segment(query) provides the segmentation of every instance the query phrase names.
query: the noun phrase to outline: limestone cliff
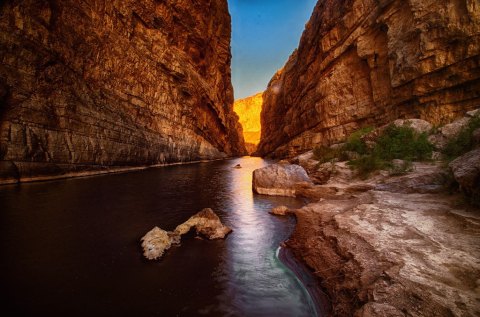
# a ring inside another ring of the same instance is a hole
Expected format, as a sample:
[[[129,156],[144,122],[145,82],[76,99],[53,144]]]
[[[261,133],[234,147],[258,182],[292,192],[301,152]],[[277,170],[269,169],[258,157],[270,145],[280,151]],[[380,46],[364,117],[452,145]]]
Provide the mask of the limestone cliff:
[[[397,118],[421,118],[437,124],[445,122],[480,104],[480,6],[478,1],[462,0],[319,0],[302,36],[298,49],[293,53],[283,69],[273,77],[265,93],[261,120],[262,124],[261,140],[258,150],[259,154],[281,157],[297,154],[320,144],[329,144],[341,141],[354,130],[366,125],[379,125]]]
[[[75,172],[79,173],[116,166],[126,167],[218,158],[240,154],[245,151],[238,118],[233,111],[233,94],[230,75],[230,17],[226,0],[139,1],[63,0],[20,1],[12,0],[0,4],[0,178],[24,179]]]
[[[243,133],[247,150],[251,154],[255,151],[260,140],[261,127],[260,122],[260,116],[262,105],[263,99],[262,97],[263,93],[259,93],[252,96],[242,99],[236,100],[234,103],[234,111],[238,114],[240,123],[243,128]]]

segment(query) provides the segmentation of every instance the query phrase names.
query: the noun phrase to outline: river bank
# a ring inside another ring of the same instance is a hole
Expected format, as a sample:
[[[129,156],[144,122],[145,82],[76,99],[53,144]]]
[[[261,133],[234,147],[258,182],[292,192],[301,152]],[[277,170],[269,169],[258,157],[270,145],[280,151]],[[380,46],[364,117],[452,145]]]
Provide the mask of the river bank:
[[[415,163],[413,172],[402,176],[390,176],[381,172],[366,180],[358,180],[344,163],[336,163],[334,176],[325,184],[298,187],[296,196],[310,199],[310,203],[293,211],[297,221],[294,232],[286,244],[297,258],[307,265],[320,282],[320,288],[326,290],[332,302],[332,316],[476,316],[480,314],[480,211],[461,202],[461,196],[449,193],[443,185],[446,181],[442,165],[433,163]]]
[[[177,162],[151,165],[137,166],[113,166],[91,165],[53,164],[29,162],[22,162],[0,161],[0,186],[5,185],[22,183],[37,182],[75,178],[98,176],[102,175],[123,173],[161,167],[193,164],[232,159],[233,158],[218,158],[220,159],[199,160],[184,162]]]

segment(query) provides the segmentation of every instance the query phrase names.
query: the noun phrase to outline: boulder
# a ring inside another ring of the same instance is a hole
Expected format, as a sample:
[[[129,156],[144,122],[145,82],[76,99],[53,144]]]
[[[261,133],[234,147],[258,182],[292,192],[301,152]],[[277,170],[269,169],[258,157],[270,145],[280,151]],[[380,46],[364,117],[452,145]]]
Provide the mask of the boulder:
[[[393,122],[394,125],[398,127],[405,126],[407,126],[411,128],[416,132],[420,134],[421,133],[427,133],[431,131],[433,127],[432,124],[424,120],[420,119],[398,119]]]
[[[174,231],[177,235],[182,235],[190,231],[191,228],[195,228],[197,234],[201,235],[211,240],[214,239],[224,238],[226,235],[232,231],[232,229],[222,224],[218,216],[210,208],[206,208],[191,217],[185,222],[176,227]]]
[[[141,239],[145,257],[150,260],[161,258],[165,251],[171,247],[173,241],[179,243],[179,239],[172,239],[172,234],[167,232],[168,231],[163,230],[158,227],[154,227],[154,228],[144,235]]]
[[[448,140],[452,139],[457,136],[462,129],[467,126],[471,118],[465,117],[458,119],[453,122],[449,124],[445,125],[439,129],[442,135],[448,139]]]
[[[306,183],[310,184],[312,183],[303,167],[293,164],[273,164],[266,167],[254,170],[252,182],[254,192],[260,194],[276,196],[288,196],[295,197],[295,185],[299,183]]]
[[[468,195],[478,200],[480,197],[480,147],[459,157],[450,163],[449,166],[453,173],[455,179],[459,184],[464,192]]]
[[[467,112],[466,115],[470,117],[473,117],[480,116],[480,108],[473,110]]]
[[[153,260],[161,258],[166,250],[168,250],[173,245],[180,244],[181,236],[189,232],[191,228],[195,228],[197,234],[201,235],[209,239],[216,239],[223,238],[232,231],[232,229],[222,224],[218,216],[210,208],[206,208],[189,218],[189,219],[185,222],[176,227],[173,233],[163,230],[156,226],[141,238],[143,251],[144,256],[149,260]]]

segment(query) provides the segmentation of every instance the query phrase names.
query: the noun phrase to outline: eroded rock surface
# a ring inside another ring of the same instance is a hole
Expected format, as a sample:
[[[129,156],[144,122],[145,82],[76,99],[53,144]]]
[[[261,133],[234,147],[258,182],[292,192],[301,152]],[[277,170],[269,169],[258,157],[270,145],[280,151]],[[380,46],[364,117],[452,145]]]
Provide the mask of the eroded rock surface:
[[[441,190],[441,184],[446,182],[442,165],[431,163],[414,163],[414,171],[406,175],[393,177],[380,173],[366,180],[356,179],[347,174],[334,174],[326,184],[311,186],[296,194],[308,198],[313,202],[302,208],[294,211],[297,218],[297,225],[293,235],[287,244],[316,274],[333,301],[333,316],[377,317],[384,316],[474,316],[480,315],[480,294],[479,290],[480,270],[480,209],[458,204],[460,197]]]
[[[153,260],[161,258],[165,251],[169,249],[172,245],[176,245],[180,244],[181,236],[189,232],[193,228],[195,229],[197,234],[212,240],[213,239],[221,239],[223,238],[232,231],[232,229],[222,224],[218,216],[210,208],[206,208],[189,218],[186,222],[185,222],[177,226],[173,232],[169,232],[156,227],[155,227],[141,238],[144,255],[148,260]]]
[[[399,118],[420,118],[437,125],[448,122],[480,104],[480,15],[477,2],[461,0],[410,0],[319,0],[302,36],[298,49],[290,57],[284,68],[273,76],[265,93],[262,112],[262,134],[257,153],[276,157],[295,156],[321,144],[326,145],[342,141],[355,130],[367,125],[379,126]]]
[[[114,1],[32,0],[22,1],[10,0],[0,4],[0,161],[9,161],[16,165],[9,178],[25,180],[38,177],[87,172],[104,171],[113,166],[127,167],[220,158],[245,153],[237,115],[233,111],[233,92],[230,77],[230,18],[226,0],[176,1]]]
[[[259,194],[278,196],[295,196],[296,186],[300,183],[305,183],[310,184],[311,182],[305,170],[301,166],[293,164],[283,163],[279,163],[277,164],[272,164],[263,168],[257,169],[253,171],[252,185],[253,191]]]

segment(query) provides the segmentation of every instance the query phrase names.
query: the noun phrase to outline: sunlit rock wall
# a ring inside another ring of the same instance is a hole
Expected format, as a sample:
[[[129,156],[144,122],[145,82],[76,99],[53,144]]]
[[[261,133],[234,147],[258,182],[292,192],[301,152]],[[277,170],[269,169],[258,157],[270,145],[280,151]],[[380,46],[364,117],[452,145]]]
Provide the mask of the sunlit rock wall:
[[[226,0],[139,1],[129,0],[102,1],[98,0],[38,0],[8,1],[0,3],[0,178],[7,174],[14,177],[27,178],[47,174],[61,174],[114,166],[136,166],[218,158],[241,154],[245,151],[238,118],[233,111],[233,94],[230,75],[230,18]]]
[[[280,157],[297,154],[320,144],[331,144],[342,140],[353,131],[364,125],[378,125],[397,118],[421,118],[436,124],[443,123],[463,114],[465,110],[480,106],[480,2],[472,0],[319,0],[302,36],[298,49],[292,55],[283,69],[274,75],[264,95],[261,141],[258,150],[260,154]]]
[[[262,105],[263,100],[262,96],[263,92],[246,98],[237,100],[234,103],[234,110],[239,116],[239,121],[243,128],[243,133],[248,153],[251,154],[255,151],[260,140],[261,127],[260,122],[260,116]]]

